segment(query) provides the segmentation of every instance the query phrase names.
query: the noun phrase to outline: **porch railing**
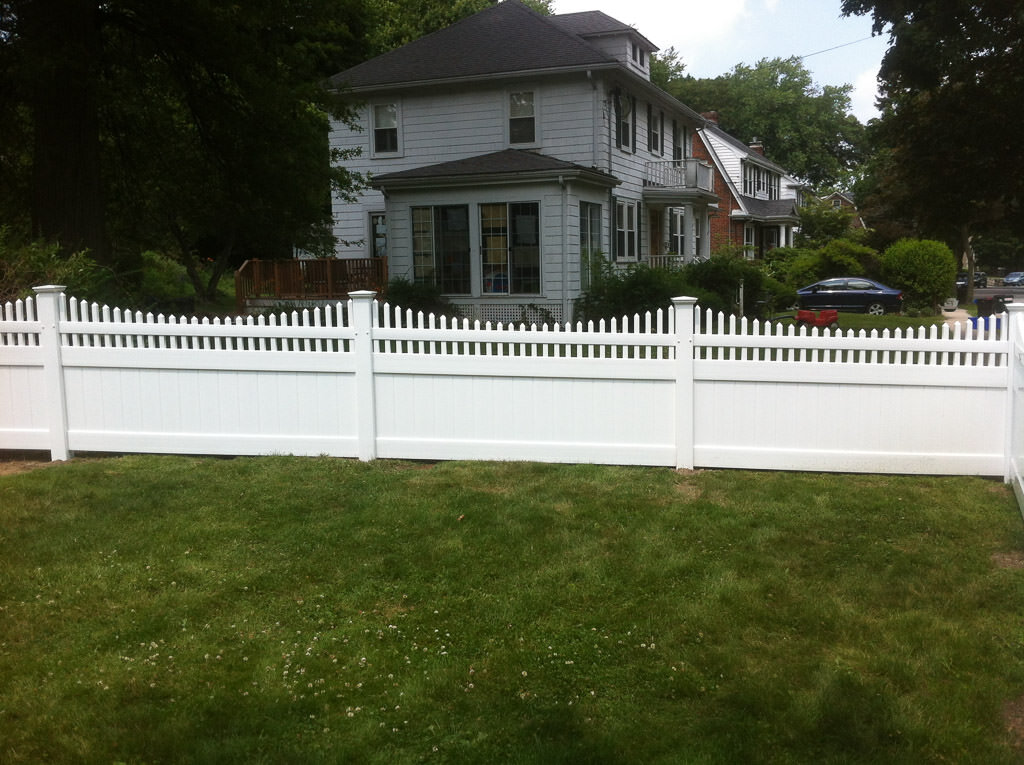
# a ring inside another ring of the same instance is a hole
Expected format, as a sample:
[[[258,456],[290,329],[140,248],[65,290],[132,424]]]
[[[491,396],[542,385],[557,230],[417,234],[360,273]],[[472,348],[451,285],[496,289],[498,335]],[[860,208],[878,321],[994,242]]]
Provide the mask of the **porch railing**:
[[[235,273],[236,300],[239,313],[244,312],[246,301],[252,299],[294,300],[347,300],[349,291],[362,290],[373,290],[379,293],[386,291],[388,272],[386,257],[359,259],[302,259],[273,261],[247,260]]]
[[[645,180],[648,185],[670,188],[698,189],[711,192],[713,188],[713,176],[711,166],[703,160],[692,159],[646,162]]]

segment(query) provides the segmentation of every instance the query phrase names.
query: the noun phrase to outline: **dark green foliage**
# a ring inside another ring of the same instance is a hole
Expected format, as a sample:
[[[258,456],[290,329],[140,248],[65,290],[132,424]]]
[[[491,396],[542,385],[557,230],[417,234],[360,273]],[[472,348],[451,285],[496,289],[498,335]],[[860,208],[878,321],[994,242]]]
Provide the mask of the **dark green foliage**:
[[[876,33],[889,33],[890,45],[880,71],[882,116],[871,132],[881,162],[872,189],[871,207],[887,212],[910,227],[913,236],[926,236],[951,243],[957,255],[972,259],[971,238],[994,227],[1010,226],[1018,237],[1024,234],[1024,154],[1021,150],[1018,120],[1004,116],[1009,105],[1024,104],[1024,68],[1019,64],[1024,53],[1024,18],[1020,3],[1001,0],[954,2],[947,0],[843,0],[843,13],[872,15]]]
[[[889,285],[906,291],[906,302],[910,308],[933,309],[954,293],[957,265],[955,256],[946,244],[932,240],[903,239],[888,247],[881,257],[882,277]]]
[[[21,242],[6,226],[0,226],[0,304],[34,295],[32,287],[47,285],[64,285],[68,292],[82,299],[105,301],[111,296],[113,275],[109,269],[101,266],[85,252],[79,252],[68,255],[62,254],[57,245],[37,241],[31,242]]]
[[[864,152],[864,128],[850,112],[851,85],[835,86],[818,86],[813,82],[810,72],[798,57],[759,60],[753,67],[739,63],[727,74],[711,79],[699,79],[678,76],[668,82],[668,92],[699,112],[717,111],[722,129],[745,143],[757,138],[764,144],[767,156],[796,176],[818,186],[846,187],[850,184]]]
[[[411,310],[415,313],[421,312],[425,315],[433,314],[438,317],[442,316],[455,317],[459,315],[454,307],[442,293],[440,287],[430,284],[414,283],[404,279],[393,279],[388,284],[386,295],[382,297],[392,308],[399,307],[404,311]]]
[[[326,77],[366,57],[366,8],[364,0],[280,0],[272,3],[144,2],[140,0],[106,3],[95,0],[15,1],[4,3],[0,24],[0,138],[5,139],[0,168],[18,191],[0,193],[0,218],[25,226],[24,236],[58,242],[66,255],[83,247],[117,272],[118,282],[135,289],[145,250],[165,251],[183,265],[197,295],[212,296],[224,271],[244,258],[290,256],[296,245],[314,253],[330,245],[330,190],[343,194],[356,180],[331,166],[327,141],[328,114],[344,119],[348,111],[338,95],[321,86]]]
[[[877,279],[879,272],[878,253],[871,248],[846,239],[835,239],[816,249],[803,247],[793,248],[778,248],[770,253],[767,259],[768,271],[781,281],[795,290],[822,279],[847,276],[864,276]]]
[[[722,253],[701,262],[688,264],[678,269],[657,269],[641,263],[620,270],[605,261],[592,279],[592,287],[576,302],[575,317],[581,320],[617,319],[666,308],[674,297],[687,296],[697,298],[700,307],[718,312],[733,313],[739,311],[740,289],[743,285],[743,312],[749,316],[759,316],[775,308],[787,306],[792,302],[792,290],[764,272],[760,265],[730,253]]]
[[[852,228],[853,214],[844,208],[836,208],[821,199],[803,204],[799,212],[799,229],[795,237],[795,244],[799,247],[808,247],[813,248],[822,247],[832,240],[842,238],[850,238],[853,233]]]

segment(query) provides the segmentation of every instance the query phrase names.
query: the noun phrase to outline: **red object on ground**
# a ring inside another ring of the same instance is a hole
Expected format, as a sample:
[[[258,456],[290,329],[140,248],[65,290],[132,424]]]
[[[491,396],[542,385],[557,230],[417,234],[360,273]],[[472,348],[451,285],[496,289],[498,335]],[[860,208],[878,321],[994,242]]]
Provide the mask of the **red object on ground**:
[[[818,312],[807,310],[798,310],[795,319],[796,322],[812,326],[838,328],[838,311],[829,309]]]

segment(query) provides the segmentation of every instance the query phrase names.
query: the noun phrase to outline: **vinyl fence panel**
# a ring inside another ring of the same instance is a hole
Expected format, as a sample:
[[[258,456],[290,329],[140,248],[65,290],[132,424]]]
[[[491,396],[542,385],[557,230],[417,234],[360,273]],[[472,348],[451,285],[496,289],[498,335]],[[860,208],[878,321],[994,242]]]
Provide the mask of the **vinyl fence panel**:
[[[663,311],[605,323],[543,326],[487,324],[419,315],[375,301],[373,292],[351,292],[349,300],[319,308],[264,316],[206,320],[147,315],[66,299],[58,287],[45,287],[34,298],[0,307],[0,449],[43,449],[62,460],[75,451],[222,454],[322,454],[363,459],[497,459],[730,468],[998,475],[1014,483],[1024,502],[1021,479],[1024,455],[1024,306],[1009,305],[1007,315],[983,324],[878,333],[796,329],[790,322],[758,323],[698,310],[692,298],[678,298]]]

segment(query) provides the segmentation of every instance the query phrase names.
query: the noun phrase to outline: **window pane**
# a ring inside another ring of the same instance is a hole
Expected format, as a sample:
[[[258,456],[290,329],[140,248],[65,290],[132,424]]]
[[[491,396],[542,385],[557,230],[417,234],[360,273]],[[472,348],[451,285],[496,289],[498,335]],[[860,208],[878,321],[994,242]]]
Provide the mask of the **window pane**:
[[[374,105],[374,152],[398,152],[398,129],[397,106],[393,104]]]
[[[534,95],[532,91],[514,92],[510,94],[509,117],[509,137],[510,143],[533,143],[536,137],[535,124]]]
[[[435,208],[434,220],[436,233],[436,246],[439,275],[437,282],[443,294],[468,294],[470,290],[470,251],[468,213],[468,207],[464,205],[453,205]]]
[[[507,207],[504,203],[480,205],[481,230],[482,240],[481,247],[483,284],[482,291],[487,294],[507,294],[509,290],[508,257],[509,253]]]
[[[538,203],[519,203],[509,205],[509,214],[512,224],[512,244],[510,252],[511,292],[519,294],[539,294],[541,282]]]

